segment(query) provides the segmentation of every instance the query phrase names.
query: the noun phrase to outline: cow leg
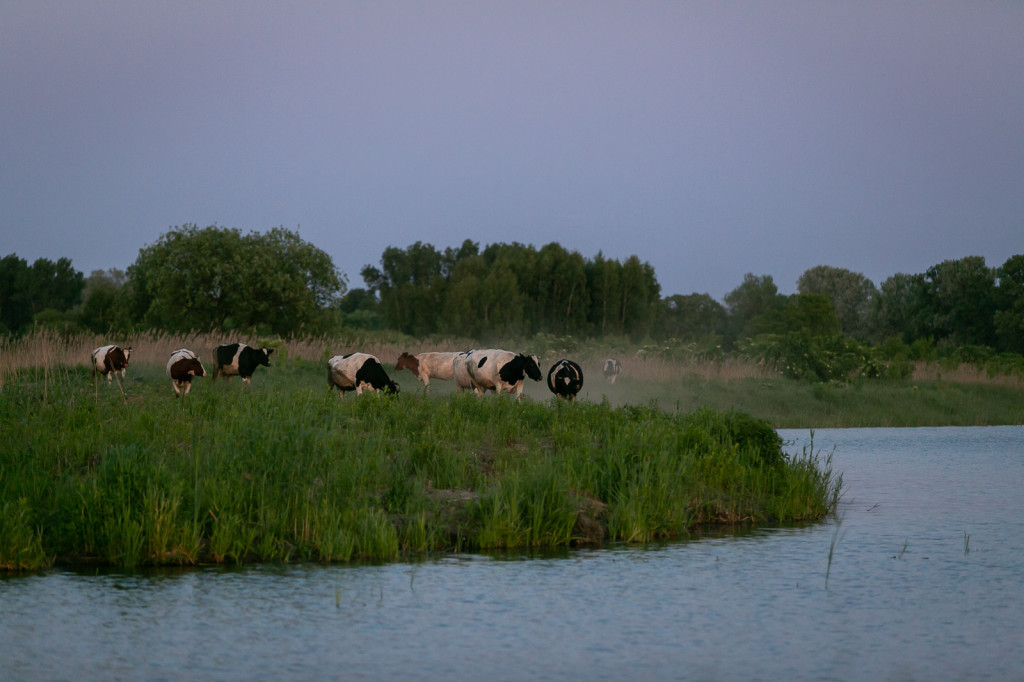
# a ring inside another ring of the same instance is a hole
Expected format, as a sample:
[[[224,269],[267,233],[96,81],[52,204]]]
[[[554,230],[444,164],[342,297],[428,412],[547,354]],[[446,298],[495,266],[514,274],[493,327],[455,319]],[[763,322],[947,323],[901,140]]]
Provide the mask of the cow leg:
[[[172,386],[175,392],[177,398],[180,394],[180,389],[177,380],[172,379]]]
[[[250,384],[250,377],[243,377],[243,380],[247,388]]]

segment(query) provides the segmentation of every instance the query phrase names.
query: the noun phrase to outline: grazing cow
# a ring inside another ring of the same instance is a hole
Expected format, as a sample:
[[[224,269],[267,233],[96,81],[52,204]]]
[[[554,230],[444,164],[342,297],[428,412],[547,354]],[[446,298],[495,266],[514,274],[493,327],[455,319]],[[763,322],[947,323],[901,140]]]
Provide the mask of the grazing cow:
[[[91,355],[91,360],[94,380],[98,372],[105,374],[109,385],[112,374],[120,373],[122,379],[124,378],[129,364],[129,359],[132,349],[131,347],[122,348],[116,345],[106,345],[94,350]]]
[[[184,387],[184,396],[189,393],[193,376],[205,377],[206,373],[198,356],[189,349],[180,349],[172,353],[166,367],[168,376],[172,379],[172,383],[176,396],[181,395],[181,388]]]
[[[453,352],[425,352],[413,356],[404,351],[398,358],[395,369],[399,371],[409,369],[419,381],[425,385],[425,393],[429,393],[430,387],[429,383],[431,378],[447,380],[452,380],[454,375],[453,361],[459,353]]]
[[[517,401],[521,401],[524,380],[527,376],[536,381],[540,381],[542,376],[537,357],[497,349],[471,351],[466,361],[466,368],[479,397],[487,390],[493,390],[499,394],[503,392],[515,393]]]
[[[456,354],[452,361],[453,371],[453,379],[455,380],[457,392],[461,393],[467,390],[473,390],[475,387],[468,369],[469,356],[476,351],[471,350]]]
[[[213,375],[214,383],[218,376],[224,376],[228,382],[231,377],[237,375],[241,377],[247,387],[250,383],[250,378],[258,366],[270,367],[270,354],[274,352],[273,349],[263,348],[255,349],[244,344],[235,343],[218,346],[215,351],[215,363]]]
[[[334,356],[328,360],[328,388],[338,388],[339,394],[339,399],[343,399],[345,392],[355,390],[358,397],[364,390],[381,391],[394,394],[399,392],[399,385],[389,378],[380,362],[375,356],[363,353],[354,353],[344,356]]]
[[[609,358],[605,360],[603,371],[604,376],[608,382],[614,384],[618,375],[621,371],[621,364],[616,358]]]
[[[550,390],[556,395],[573,402],[577,394],[583,386],[583,375],[580,365],[571,360],[563,359],[553,365],[550,369],[547,376],[547,383]]]

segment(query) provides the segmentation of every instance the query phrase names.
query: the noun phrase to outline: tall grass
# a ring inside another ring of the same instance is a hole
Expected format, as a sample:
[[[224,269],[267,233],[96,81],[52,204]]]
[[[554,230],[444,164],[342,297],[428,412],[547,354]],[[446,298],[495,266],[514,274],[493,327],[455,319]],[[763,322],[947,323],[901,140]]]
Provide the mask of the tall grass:
[[[393,398],[370,394],[340,402],[326,389],[321,362],[297,358],[261,371],[251,385],[200,383],[186,399],[175,399],[159,362],[132,362],[124,401],[117,387],[94,386],[85,364],[55,364],[46,375],[31,367],[17,369],[19,381],[6,384],[0,403],[0,567],[19,571],[61,562],[90,562],[122,566],[312,560],[319,561],[390,560],[402,553],[506,547],[554,547],[606,539],[640,542],[685,534],[701,523],[819,518],[829,513],[835,479],[812,462],[788,461],[768,423],[730,412],[671,413],[652,407],[615,407],[607,402],[570,404],[550,398],[522,402],[466,394],[430,395],[407,391]],[[169,348],[183,339],[164,339]]]

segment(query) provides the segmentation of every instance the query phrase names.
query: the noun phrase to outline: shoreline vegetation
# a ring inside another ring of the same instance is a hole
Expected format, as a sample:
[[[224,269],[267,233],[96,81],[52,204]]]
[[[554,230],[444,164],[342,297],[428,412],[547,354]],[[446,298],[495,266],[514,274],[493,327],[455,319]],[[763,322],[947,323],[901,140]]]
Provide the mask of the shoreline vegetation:
[[[1018,376],[990,377],[967,368],[918,368],[909,380],[806,385],[751,363],[647,360],[616,353],[624,367],[615,385],[604,382],[599,365],[615,349],[508,348],[541,354],[542,371],[564,355],[580,361],[586,380],[578,404],[555,400],[542,382],[529,384],[522,405],[503,397],[456,394],[450,382],[433,383],[429,398],[410,373],[393,371],[398,353],[469,348],[464,340],[425,343],[356,339],[259,340],[276,348],[272,367],[258,370],[248,390],[239,382],[199,380],[188,398],[176,400],[163,368],[171,351],[188,346],[209,366],[213,346],[235,340],[231,335],[140,335],[126,339],[38,334],[0,345],[0,570],[36,570],[56,564],[93,564],[125,567],[287,561],[391,560],[416,553],[587,545],[684,537],[711,525],[813,521],[835,512],[843,478],[819,452],[786,455],[775,428],[1022,423],[1024,387]],[[402,389],[400,396],[352,395],[341,401],[326,387],[324,364],[328,356],[357,350],[376,354]],[[94,380],[86,363],[92,348],[112,342],[134,346],[125,383]]]

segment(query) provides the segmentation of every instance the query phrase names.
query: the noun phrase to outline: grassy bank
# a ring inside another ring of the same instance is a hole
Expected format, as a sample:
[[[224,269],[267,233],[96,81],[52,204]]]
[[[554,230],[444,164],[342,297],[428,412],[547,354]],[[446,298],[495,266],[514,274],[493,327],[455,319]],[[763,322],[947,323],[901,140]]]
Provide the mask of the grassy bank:
[[[571,405],[551,400],[476,399],[473,395],[420,395],[407,377],[404,392],[395,398],[351,394],[342,402],[327,390],[321,363],[292,358],[256,374],[251,387],[199,378],[189,398],[176,400],[160,365],[133,364],[125,387],[95,385],[85,365],[21,369],[16,383],[6,382],[0,403],[0,567],[27,570],[58,562],[92,562],[123,566],[295,560],[335,561],[393,559],[403,553],[513,547],[550,547],[615,540],[638,542],[685,535],[700,524],[747,521],[784,521],[821,518],[833,509],[841,481],[812,452],[793,459],[784,457],[770,425],[737,412],[698,411],[677,414],[654,408],[587,402]]]

